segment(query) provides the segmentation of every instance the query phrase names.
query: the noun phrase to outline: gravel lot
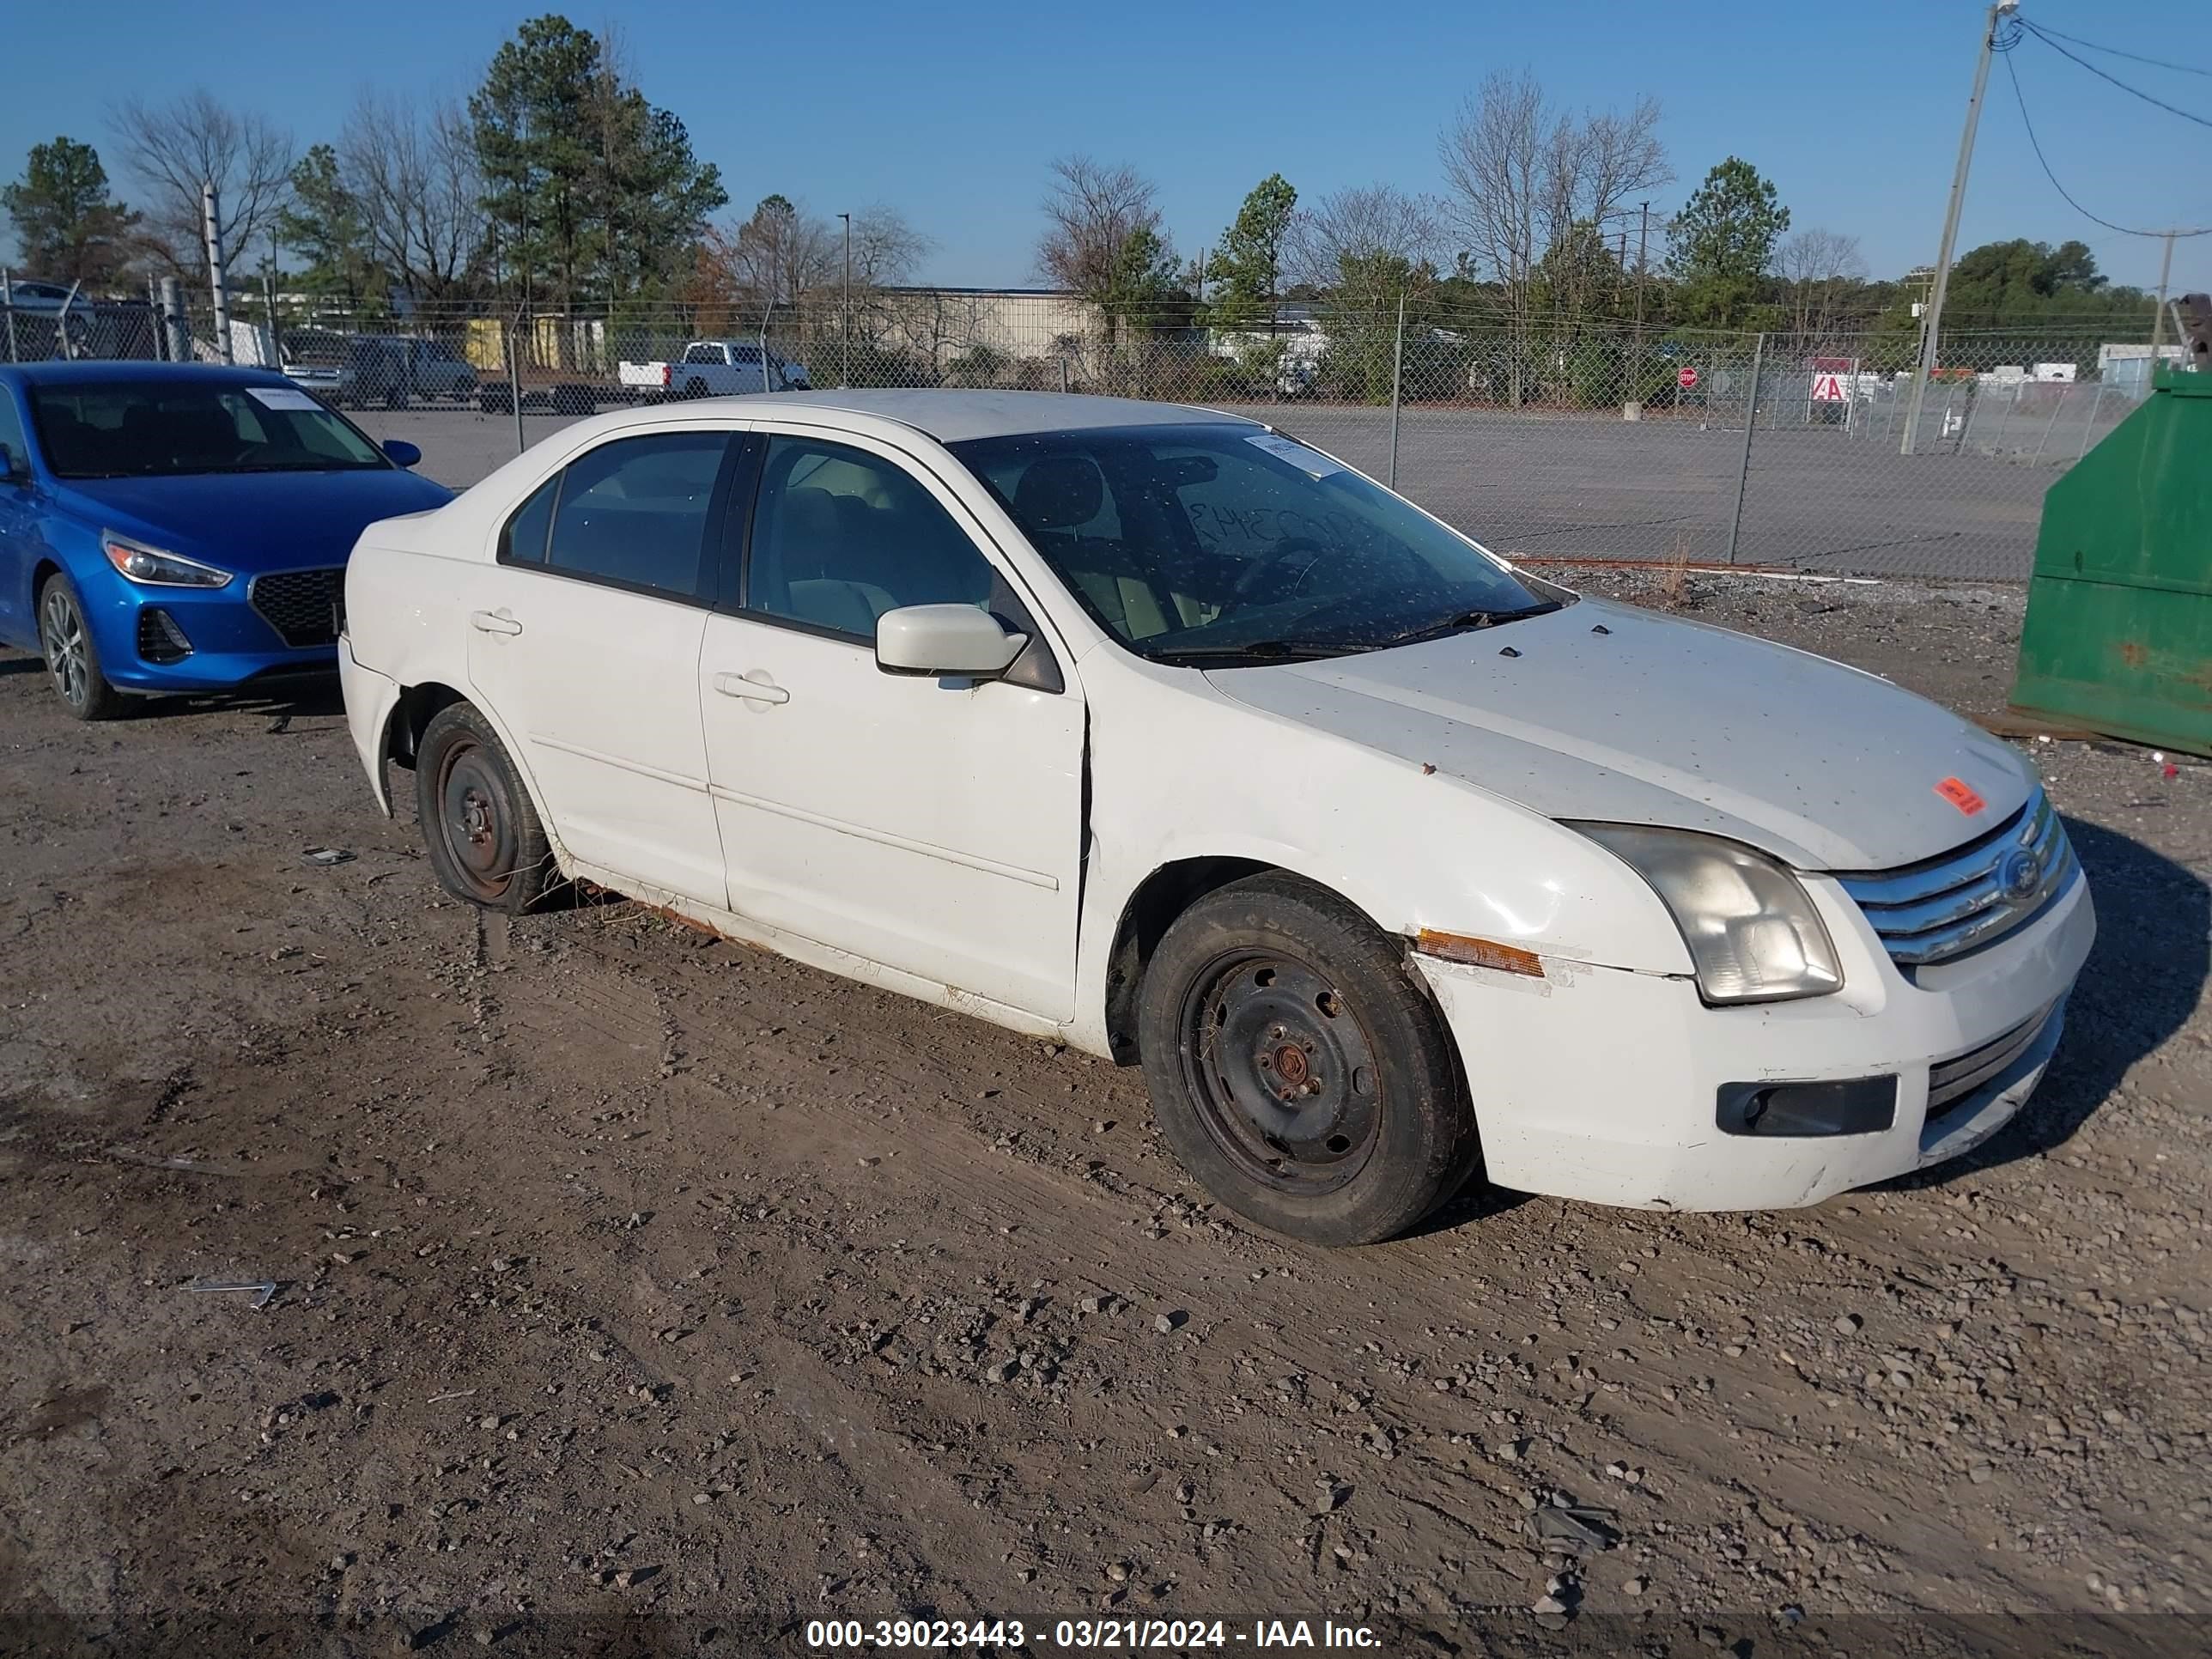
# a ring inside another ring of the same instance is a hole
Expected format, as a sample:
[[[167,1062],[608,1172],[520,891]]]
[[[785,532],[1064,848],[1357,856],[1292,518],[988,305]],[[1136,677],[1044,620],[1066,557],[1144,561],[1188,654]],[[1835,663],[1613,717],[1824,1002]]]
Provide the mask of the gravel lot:
[[[1744,464],[1742,429],[1680,421],[1561,418],[1412,407],[1401,416],[1399,483],[1410,497],[1509,556],[1724,560],[1737,478]],[[2029,573],[2043,495],[2058,471],[1973,453],[1926,453],[1907,459],[1874,439],[1847,438],[1837,428],[1768,430],[1763,423],[1752,453],[1738,551],[1741,562],[1798,566],[1814,571],[2023,581]],[[473,483],[516,453],[514,417],[450,410],[355,412],[353,417],[378,437],[405,437],[425,450],[425,473],[457,488]],[[1389,410],[1294,403],[1239,410],[1323,447],[1378,478],[1389,474]],[[571,422],[567,418],[526,413],[526,435],[532,443]]]
[[[33,659],[0,653],[0,1652],[798,1651],[814,1618],[1134,1616],[1231,1620],[1229,1646],[1260,1617],[1368,1622],[1389,1653],[1612,1652],[2184,1652],[2208,1606],[2206,1305],[2212,770],[2116,745],[2033,744],[2095,887],[2102,929],[2053,1073],[2023,1118],[1960,1166],[1796,1213],[1678,1218],[1474,1191],[1420,1237],[1352,1254],[1295,1249],[1223,1218],[1166,1156],[1135,1074],[714,940],[616,902],[502,922],[441,897],[410,821],[374,816],[335,702],[170,704],[110,727],[62,719]],[[2002,706],[2021,610],[2016,590],[1689,579],[1686,613],[1843,656],[1978,714]],[[1554,1496],[1607,1509],[1606,1549],[1546,1558],[1527,1528]],[[1662,577],[1597,571],[1586,586],[1656,601]],[[265,1280],[275,1296],[193,1290]]]

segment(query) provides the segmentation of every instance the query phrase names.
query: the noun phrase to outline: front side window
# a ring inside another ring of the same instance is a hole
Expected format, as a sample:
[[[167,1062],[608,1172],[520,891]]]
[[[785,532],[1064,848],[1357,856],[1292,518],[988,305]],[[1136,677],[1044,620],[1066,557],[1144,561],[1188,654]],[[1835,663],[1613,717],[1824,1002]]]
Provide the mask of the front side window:
[[[616,440],[593,449],[570,464],[555,482],[544,557],[547,568],[574,575],[685,599],[696,598],[715,483],[730,443],[727,433],[684,432]],[[504,538],[516,562],[528,560],[532,514],[544,489],[511,520]]]
[[[1315,450],[1250,424],[1193,423],[1024,434],[955,442],[951,450],[981,479],[1071,592],[1123,644],[1149,659],[1204,666],[1342,655],[1535,613],[1558,606],[1454,532]]]
[[[860,639],[872,639],[877,619],[888,610],[915,604],[957,603],[991,608],[1000,587],[994,569],[945,507],[903,467],[858,448],[808,439],[777,436],[768,445],[752,529],[744,608]]]
[[[70,382],[31,387],[32,412],[50,468],[64,478],[136,477],[246,472],[383,470],[392,465],[372,441],[338,415],[297,387],[149,380],[139,381]]]

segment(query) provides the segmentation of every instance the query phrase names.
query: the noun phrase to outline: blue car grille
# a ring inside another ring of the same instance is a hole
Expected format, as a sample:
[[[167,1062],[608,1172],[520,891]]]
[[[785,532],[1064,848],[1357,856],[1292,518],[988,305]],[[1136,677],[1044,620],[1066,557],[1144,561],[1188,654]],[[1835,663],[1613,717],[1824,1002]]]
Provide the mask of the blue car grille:
[[[278,635],[288,647],[297,648],[333,644],[338,636],[344,572],[339,568],[285,572],[255,577],[249,588],[249,600],[253,609]]]

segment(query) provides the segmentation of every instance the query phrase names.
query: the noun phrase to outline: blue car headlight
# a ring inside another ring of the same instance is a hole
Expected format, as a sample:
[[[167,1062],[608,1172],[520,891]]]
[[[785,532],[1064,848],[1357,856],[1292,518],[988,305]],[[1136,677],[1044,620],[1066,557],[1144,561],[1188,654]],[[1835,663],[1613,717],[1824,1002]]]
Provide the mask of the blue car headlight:
[[[233,580],[233,573],[169,552],[149,547],[109,532],[101,536],[102,550],[113,568],[126,578],[141,585],[208,589],[222,587]]]

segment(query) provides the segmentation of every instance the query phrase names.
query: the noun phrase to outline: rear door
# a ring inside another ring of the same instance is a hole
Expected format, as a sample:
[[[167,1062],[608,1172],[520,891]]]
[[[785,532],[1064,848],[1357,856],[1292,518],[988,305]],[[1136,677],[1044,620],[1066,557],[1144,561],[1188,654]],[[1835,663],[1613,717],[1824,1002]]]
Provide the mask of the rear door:
[[[725,611],[708,618],[698,669],[711,782],[727,862],[730,908],[817,942],[1049,1019],[1071,1016],[1081,848],[1085,713],[1079,691],[958,497],[912,459],[872,441],[793,428],[759,435],[759,479],[748,545]],[[951,602],[986,606],[1033,641],[1006,681],[983,684],[894,676],[878,668],[872,645],[876,617],[895,605]]]
[[[726,896],[719,836],[707,781],[697,687],[698,660],[721,520],[737,435],[726,427],[618,436],[579,455],[510,516],[483,597],[491,602],[468,617],[470,675],[475,690],[517,744],[556,836],[573,854],[641,884],[720,907]]]

